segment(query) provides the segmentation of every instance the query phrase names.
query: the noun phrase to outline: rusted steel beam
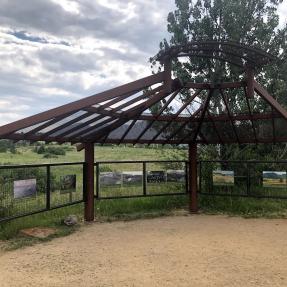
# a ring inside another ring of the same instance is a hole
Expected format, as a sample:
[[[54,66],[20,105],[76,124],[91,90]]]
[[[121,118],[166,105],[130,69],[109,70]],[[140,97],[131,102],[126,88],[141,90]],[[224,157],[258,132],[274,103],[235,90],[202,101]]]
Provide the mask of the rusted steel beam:
[[[214,92],[213,88],[212,90],[209,91],[208,95],[205,100],[203,104],[202,111],[200,117],[200,121],[199,119],[198,125],[196,129],[195,133],[191,142],[192,143],[196,142],[197,137],[201,129],[202,123],[209,106],[210,100]],[[181,141],[180,143],[184,142],[185,140],[189,138],[189,136],[194,132],[192,131],[186,135]]]
[[[152,126],[165,110],[178,94],[180,91],[180,89],[179,89],[172,94],[169,99],[160,110],[157,114],[157,115],[153,116],[156,117],[151,121],[150,122],[146,127],[141,133],[135,141],[134,144],[136,144],[138,140],[142,138],[145,133],[146,133],[148,129],[152,127]]]
[[[188,88],[197,89],[212,89],[216,88],[220,89],[230,89],[241,88],[246,86],[246,82],[244,81],[240,81],[242,82],[225,82],[217,84],[207,83],[198,83],[188,82],[184,84],[184,87]]]
[[[269,137],[271,138],[263,138],[261,139],[259,138],[257,143],[253,138],[241,138],[241,144],[258,144],[263,143],[261,144],[273,143],[273,137]],[[153,142],[155,144],[160,144],[164,145],[169,144],[174,145],[178,145],[180,144],[180,140],[169,140],[169,142],[168,142],[164,139],[159,139]],[[212,144],[216,145],[218,144],[222,144],[219,140],[209,139],[207,143],[203,140],[197,140],[196,143],[201,144]],[[287,143],[287,137],[276,137],[276,142],[279,143]],[[238,144],[237,140],[235,139],[226,139],[223,144]],[[119,140],[115,139],[107,139],[106,143],[109,144],[117,144]],[[124,144],[132,144],[134,140],[130,139],[126,139],[121,143]],[[140,140],[139,140],[138,144],[148,144],[149,140],[142,139]],[[190,144],[190,140],[185,140],[182,144]],[[100,140],[96,143],[100,143],[104,140]]]
[[[100,115],[95,118],[89,120],[84,123],[77,125],[67,130],[62,132],[58,137],[64,139],[65,139],[65,136],[77,131],[78,130],[96,121],[98,121],[106,117],[104,115]],[[65,124],[64,127],[62,127],[53,131],[49,132],[50,133],[46,133],[41,137],[45,138],[49,136],[50,134],[54,134],[56,131],[60,131],[67,127],[68,127],[71,125]],[[72,124],[79,122],[79,120],[71,122],[74,123]],[[89,112],[89,116],[91,116],[94,114],[90,113]],[[89,117],[87,116],[82,119]]]
[[[256,63],[254,60],[247,56],[242,53],[238,54],[237,54],[229,49],[230,50],[224,50],[214,46],[215,47],[209,48],[211,47],[199,47],[190,49],[189,54],[187,51],[187,55],[189,55],[193,56],[194,51],[196,53],[200,52],[200,54],[198,56],[200,55],[202,51],[208,52],[212,52],[211,59],[213,56],[214,52],[217,53],[224,54],[224,57],[221,58],[225,59],[226,56],[231,56],[237,58],[240,60],[242,59],[248,62],[248,63],[252,63],[254,66]],[[181,57],[185,56],[185,53],[181,53],[183,54],[177,57]]]
[[[224,115],[213,116],[209,115],[202,121],[207,122],[211,122],[214,126],[216,122],[225,122],[229,121],[229,116]],[[80,141],[76,139],[72,139],[67,141],[61,136],[49,136],[44,139],[52,143],[54,141],[59,143],[66,142],[78,143]],[[177,118],[177,120],[173,119],[174,115],[170,116],[165,116],[162,118],[158,118],[158,121],[163,121],[170,125],[171,121],[186,122],[188,117],[183,117]],[[272,119],[272,113],[263,114],[256,113],[252,115],[253,122],[256,122],[258,120],[265,120]],[[239,121],[246,120],[251,120],[250,114],[243,114],[241,115],[234,115],[231,119]],[[23,139],[23,135],[15,133],[10,135],[9,139],[13,140],[18,141]],[[33,141],[42,141],[44,137],[37,135],[31,135],[26,140]],[[148,116],[148,118],[141,116],[138,120],[150,120],[155,119]],[[188,122],[198,122],[200,119],[191,117]],[[275,113],[273,118],[282,118],[281,114]],[[217,131],[216,125],[213,130]],[[242,142],[242,139],[239,140]]]
[[[85,146],[85,164],[84,175],[85,185],[84,183],[85,189],[85,221],[86,221],[90,222],[94,220],[94,144],[90,143],[86,143]]]
[[[47,133],[45,133],[45,137],[55,133],[68,127],[75,123],[88,117],[95,113],[97,113],[102,114],[96,119],[98,120],[103,119],[102,115],[105,115],[105,108],[106,108],[119,102],[131,96],[138,91],[134,91],[132,92],[124,95],[113,99],[104,104],[99,107],[88,107],[83,110],[89,112],[78,117],[67,122],[66,123],[54,128]],[[63,136],[73,132],[76,129],[73,129],[73,131],[66,132],[63,134],[60,135]],[[94,118],[94,119],[90,121],[90,123],[94,121],[96,118]],[[109,117],[111,114],[109,111],[108,113]]]
[[[187,118],[183,124],[170,135],[167,139],[167,141],[168,141],[176,136],[179,132],[183,130],[188,123],[190,123],[190,118],[192,117],[188,118]],[[202,106],[195,112],[193,113],[195,114],[192,114],[193,119],[194,118],[199,114],[203,107]]]
[[[93,112],[97,112],[97,111],[108,116],[115,116],[115,112],[119,111],[119,110],[123,109],[151,96],[156,93],[159,92],[164,89],[164,86],[162,85],[149,91],[141,94],[141,95],[134,98],[125,102],[118,106],[112,109],[108,110],[103,109],[97,110],[97,108],[93,107],[87,107],[85,110]],[[126,113],[130,110],[128,110],[124,112]]]
[[[88,121],[78,126],[71,129],[69,129],[59,135],[62,137],[72,133],[78,129],[80,129],[85,126],[100,120],[100,119],[104,118],[103,114],[104,115],[112,116],[115,111],[115,110],[111,111],[107,111],[104,109],[119,102],[133,95],[136,92],[132,92],[124,95],[120,97],[115,98],[104,104],[99,107],[88,107],[83,110],[89,112],[85,114],[78,117],[67,122],[66,123],[54,128],[48,132],[43,135],[43,137],[47,137],[68,127],[76,123],[89,117],[95,113],[99,114],[99,116]],[[125,107],[127,105],[125,104],[121,106]],[[133,99],[132,104],[134,101]]]
[[[151,115],[142,115],[137,119],[141,120],[145,120],[150,121],[154,120],[166,122],[168,121],[179,122],[184,122],[188,119],[191,122],[198,122],[198,118],[194,117],[180,116],[178,116],[175,120],[173,115],[162,115],[156,119],[155,116]],[[256,113],[252,115],[252,119],[257,120],[272,119],[272,117],[277,118],[282,118],[282,117],[279,113],[272,115],[272,113]],[[220,115],[210,116],[209,118],[205,118],[203,122],[208,122],[212,120],[216,122],[225,122],[230,120],[229,116],[228,115],[224,115]],[[250,114],[236,114],[238,115],[233,115],[232,114],[231,119],[235,121],[251,120]]]
[[[252,128],[254,136],[255,141],[257,142],[257,138],[256,131],[253,118],[253,114],[251,110],[249,99],[247,95],[247,91],[245,87],[244,89],[244,93],[247,104],[249,114],[251,123],[252,124]],[[274,114],[271,114],[272,119],[274,116]]]
[[[109,111],[103,110],[103,112],[100,111],[102,110],[97,110],[97,113],[103,113],[104,115],[105,116],[101,115],[82,124],[60,135],[63,136],[68,135],[74,133],[71,137],[68,138],[79,136],[86,134],[90,131],[94,130],[96,126],[89,126],[94,123],[95,123],[100,120],[107,116],[111,117],[107,121],[106,119],[105,124],[109,122],[113,121],[117,118],[125,118],[123,117],[129,118],[127,116],[127,112],[119,114],[117,114],[117,112],[124,108],[133,104],[147,97],[151,96],[155,93],[161,91],[163,87],[161,86],[160,86],[140,96],[128,101]],[[91,111],[96,110],[96,108],[92,107],[91,107],[87,110]],[[86,129],[82,130],[81,129],[85,128],[86,126]]]
[[[128,134],[132,128],[133,128],[137,121],[136,119],[132,121],[132,122],[127,129],[119,141],[118,144],[119,145],[123,142],[125,138]]]
[[[104,134],[111,131],[116,129],[127,122],[131,119],[138,116],[153,105],[157,103],[162,100],[166,96],[165,91],[160,91],[159,93],[154,95],[145,102],[141,103],[129,110],[128,115],[130,119],[124,118],[119,120],[108,127],[104,130],[95,131],[94,133],[90,134],[87,140],[91,140],[91,141],[95,142]]]
[[[209,118],[213,126],[215,132],[219,140],[219,143],[222,144],[223,144],[223,141],[221,136],[216,126],[215,122],[211,116],[209,110],[207,110],[207,114],[208,120]]]
[[[164,73],[160,73],[153,75],[121,86],[89,97],[67,104],[57,108],[52,109],[48,111],[29,117],[23,119],[0,127],[0,136],[6,135],[22,129],[45,121],[62,115],[68,113],[80,110],[86,107],[100,103],[126,94],[141,89],[148,87],[163,81],[164,79]]]
[[[165,91],[167,95],[171,93],[172,87],[172,64],[171,59],[166,59],[164,65],[164,81]]]
[[[54,128],[47,132],[41,135],[41,136],[43,139],[49,137],[49,136],[58,132],[71,126],[76,123],[89,117],[93,114],[88,112],[74,119],[70,120],[67,122],[59,126]],[[66,134],[62,135],[63,134],[59,135],[62,137]]]
[[[115,119],[113,118],[109,118],[99,123],[89,127],[83,131],[77,131],[72,135],[66,138],[69,139],[81,137],[85,137],[85,135],[87,135],[91,132],[96,129],[98,129],[106,125],[115,121]]]
[[[276,136],[275,121],[273,116],[272,118],[272,127],[273,139],[274,145],[276,142]],[[274,109],[272,107],[272,113],[274,113]]]
[[[260,96],[272,107],[280,114],[281,114],[283,118],[287,120],[287,111],[271,96],[266,89],[263,88],[260,84],[255,81],[254,82],[254,88],[257,94]]]
[[[198,201],[197,178],[197,144],[195,143],[191,143],[193,144],[189,144],[189,193],[189,208],[191,213],[197,213],[198,211]]]
[[[199,135],[203,140],[204,144],[208,144],[208,142],[206,138],[201,131],[199,131]]]
[[[129,121],[130,119],[134,117],[138,117],[143,111],[147,109],[146,104],[146,102],[138,104],[129,110],[128,114],[125,114],[116,121],[107,127],[105,131],[102,129],[92,132],[89,135],[81,140],[85,140],[86,137],[89,140],[96,135],[100,135],[96,137],[98,138],[101,137],[101,134],[106,133],[108,133],[118,128],[122,125]],[[147,102],[151,100],[151,99],[155,100],[154,99],[158,100],[158,101],[164,97],[165,93],[164,91],[160,91],[159,93],[147,101]],[[91,130],[91,131],[95,129],[95,127],[91,127],[87,130]]]
[[[32,134],[35,134],[40,131],[66,118],[67,117],[68,117],[75,113],[73,112],[71,113],[65,114],[59,117],[57,117],[45,123],[44,124],[30,130],[28,131],[30,132],[25,133],[23,137],[25,138]]]
[[[246,79],[247,87],[246,85],[247,91],[247,96],[249,99],[253,99],[254,97],[254,69],[250,67],[247,67],[246,72]]]
[[[220,91],[223,101],[227,111],[228,116],[230,120],[232,127],[234,133],[237,141],[238,143],[239,145],[240,143],[240,142],[237,131],[236,130],[235,124],[233,119],[232,118],[231,112],[230,110],[226,96],[223,91],[222,89],[218,90]]]
[[[177,112],[176,114],[172,115],[172,120],[170,121],[159,130],[159,131],[150,141],[149,145],[153,143],[154,140],[159,137],[159,135],[163,133],[163,131],[167,129],[172,123],[175,119],[176,120],[181,113],[181,112],[185,110],[188,105],[200,94],[202,90],[199,90],[195,92],[183,105]]]
[[[221,56],[218,56],[207,54],[202,53],[197,55],[198,54],[190,54],[186,53],[188,54],[182,54],[179,56],[177,57],[191,57],[202,58],[215,59],[229,63],[240,68],[244,68],[244,65],[237,62]]]
[[[269,63],[277,59],[271,54],[266,52],[261,49],[240,44],[236,42],[228,41],[194,41],[186,44],[173,46],[163,52],[161,51],[155,58],[155,60],[161,61],[167,57],[174,58],[190,53],[196,54],[196,52],[199,57],[202,53],[202,51],[208,52],[209,57],[211,57],[216,53],[220,54],[224,53],[228,55],[232,56],[236,55],[236,57],[244,60],[257,66],[261,66]]]

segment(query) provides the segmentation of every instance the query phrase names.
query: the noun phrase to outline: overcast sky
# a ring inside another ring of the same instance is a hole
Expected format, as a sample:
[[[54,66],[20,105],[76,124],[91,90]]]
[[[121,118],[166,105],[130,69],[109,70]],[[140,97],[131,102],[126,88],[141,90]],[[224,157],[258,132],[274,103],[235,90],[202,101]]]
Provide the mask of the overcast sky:
[[[0,125],[13,121],[110,88],[151,74],[148,59],[158,52],[160,42],[164,37],[168,37],[166,30],[166,20],[168,13],[174,9],[174,0],[26,0],[0,0],[0,107]],[[287,9],[286,0],[280,8],[281,24],[286,21]]]

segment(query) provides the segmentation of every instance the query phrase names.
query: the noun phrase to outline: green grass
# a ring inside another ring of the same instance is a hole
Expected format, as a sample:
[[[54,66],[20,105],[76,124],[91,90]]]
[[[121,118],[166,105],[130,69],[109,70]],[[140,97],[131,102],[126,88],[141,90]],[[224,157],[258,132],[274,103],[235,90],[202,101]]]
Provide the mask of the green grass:
[[[26,246],[32,245],[36,243],[47,241],[57,237],[65,236],[70,234],[79,228],[79,226],[71,227],[65,226],[62,222],[65,217],[70,214],[74,214],[78,215],[80,220],[82,219],[83,215],[83,207],[80,203],[79,205],[67,207],[67,208],[58,209],[17,219],[12,221],[0,224],[0,240],[5,241],[4,249],[11,250]],[[40,239],[24,236],[20,234],[20,230],[33,227],[52,227],[58,230],[56,234],[48,237],[44,239]]]
[[[184,156],[180,153],[175,150],[171,149],[165,149],[145,148],[125,146],[95,146],[95,161],[113,161],[136,160],[174,160],[175,155],[181,160],[187,159],[187,151]],[[77,152],[75,147],[73,145],[71,150],[66,152],[66,155],[55,158],[43,158],[43,155],[33,152],[33,146],[17,148],[17,154],[13,154],[9,152],[5,153],[0,153],[0,164],[21,164],[44,163],[71,162],[80,162],[84,161],[84,151]]]
[[[174,209],[181,208],[186,206],[186,200],[184,196],[174,196],[170,197],[129,199],[111,200],[99,201],[95,203],[95,209],[97,220],[104,221],[109,221],[118,219],[122,219],[126,220],[147,217],[151,217],[168,214]],[[55,235],[44,240],[49,240],[55,237],[67,235],[77,229],[69,228],[62,224],[63,219],[70,214],[76,214],[82,222],[83,214],[83,204],[72,206],[21,218],[6,223],[0,224],[0,240],[8,240],[7,248],[12,249],[44,241],[22,236],[18,233],[22,229],[38,226],[45,227],[56,227],[59,232]],[[176,153],[174,150],[168,149],[163,150],[159,149],[131,147],[114,147],[110,146],[106,147],[97,146],[95,149],[95,161],[112,161],[135,160],[173,160]],[[33,152],[33,147],[23,147],[17,149],[17,154],[5,153],[0,153],[0,164],[10,164],[14,165],[21,164],[46,163],[69,162],[82,162],[84,158],[84,152],[77,152],[74,147],[63,156],[49,159],[43,158],[43,155]],[[77,191],[74,195],[76,199],[80,199],[82,187],[82,174],[80,171],[81,167],[73,166],[65,166],[61,167],[51,167],[51,173],[57,182],[62,174],[77,174]],[[20,203],[15,204],[11,211],[17,212],[37,209],[45,206],[45,194],[38,194],[38,200],[26,199],[24,209],[19,211]],[[112,189],[103,189],[103,195],[108,196],[116,195],[113,192],[130,195],[141,192],[141,187],[135,187],[131,188],[128,186],[116,191]],[[121,171],[142,170],[142,164],[118,164],[116,165],[109,165],[108,170]],[[57,191],[51,193],[51,201],[52,205],[69,202],[69,195],[62,195]],[[178,191],[183,186],[164,186],[162,187],[149,185],[147,189],[151,192],[159,191],[168,192]],[[165,166],[151,164],[146,168],[151,169],[161,169]]]
[[[0,240],[5,240],[4,249],[11,250],[50,240],[56,237],[67,236],[80,228],[83,224],[83,212],[84,214],[83,204],[78,204],[78,205],[67,207],[29,216],[4,223],[0,225]],[[169,215],[174,211],[178,209],[186,208],[187,204],[186,196],[166,196],[168,197],[148,198],[122,199],[116,200],[107,200],[95,201],[95,210],[96,220],[102,222],[108,222],[118,220],[133,220],[143,218],[151,218],[165,215]],[[18,232],[22,229],[30,228],[32,227],[55,227],[58,231],[56,234],[45,239],[39,239],[23,236]],[[62,224],[64,218],[71,213],[78,216],[80,224],[75,227],[68,227]]]
[[[260,217],[267,218],[287,218],[287,201],[285,200],[262,199],[246,198],[229,197],[211,196],[204,196],[206,195],[200,197],[200,206],[203,212],[209,214],[227,214],[233,216],[240,216],[250,218],[256,218]]]
[[[11,221],[0,225],[0,241],[4,240],[7,249],[13,249],[49,240],[55,237],[69,235],[83,225],[83,204],[77,205],[29,216]],[[186,196],[168,196],[162,197],[109,200],[95,201],[95,208],[96,220],[100,221],[129,220],[141,218],[147,218],[171,214],[176,210],[187,209],[187,204],[188,200]],[[279,218],[283,218],[287,217],[287,201],[280,200],[221,197],[205,196],[200,196],[200,207],[203,212],[209,214],[226,214],[234,216]],[[182,160],[187,159],[186,154],[170,149],[163,150],[159,149],[131,147],[97,147],[95,149],[95,161],[151,160],[173,160],[176,158]],[[37,154],[32,151],[32,147],[26,147],[18,150],[17,154],[4,153],[0,154],[0,164],[20,164],[62,162],[74,162],[83,161],[83,152],[78,152],[74,149],[67,152],[66,156],[59,156],[56,158],[46,159],[41,155]],[[44,240],[30,238],[18,235],[20,230],[25,228],[36,227],[34,226],[49,227],[56,227],[58,230],[57,234]],[[128,195],[141,193],[141,186],[129,186],[125,187],[112,188],[106,187],[102,189],[103,195],[108,196],[117,194]],[[70,167],[56,167],[52,169],[57,181],[61,174],[77,174],[77,181],[79,185],[77,188],[77,196],[81,194],[81,188],[82,174],[72,166]],[[152,184],[148,185],[148,192],[177,192],[183,188],[183,184],[168,183],[170,184]],[[142,164],[128,164],[108,165],[106,164],[103,168],[107,170],[120,171],[141,170]],[[62,224],[63,219],[70,214],[76,214],[80,219],[81,223],[78,227],[72,228],[67,227]],[[60,195],[58,191],[52,194],[52,203],[65,203],[69,200],[68,195]],[[158,170],[171,168],[162,164],[150,164],[146,170]],[[45,200],[43,195],[42,202],[43,205]]]

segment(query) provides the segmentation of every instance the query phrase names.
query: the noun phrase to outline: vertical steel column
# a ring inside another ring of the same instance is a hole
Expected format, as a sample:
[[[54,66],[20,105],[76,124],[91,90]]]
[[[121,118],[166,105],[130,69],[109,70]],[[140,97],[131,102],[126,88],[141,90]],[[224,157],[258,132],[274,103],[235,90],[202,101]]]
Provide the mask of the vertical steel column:
[[[98,199],[100,196],[100,164],[98,163],[96,163],[96,198]]]
[[[47,165],[46,170],[46,177],[47,175],[46,180],[47,180],[46,187],[46,209],[49,210],[51,205],[51,180],[50,165]]]
[[[146,162],[143,162],[143,195],[146,196],[147,194],[147,183],[146,168]]]
[[[94,144],[92,143],[86,143],[85,146],[85,156],[86,174],[85,178],[86,182],[85,187],[86,187],[85,194],[86,194],[85,199],[85,221],[93,221],[94,219]]]
[[[247,195],[250,196],[250,192],[251,180],[250,169],[250,165],[251,164],[247,163]]]
[[[189,208],[191,213],[197,213],[198,211],[197,192],[197,144],[193,143],[194,144],[189,144]]]
[[[199,163],[199,188],[198,192],[201,193],[202,193],[202,164],[200,160]]]
[[[188,163],[190,162],[186,161],[185,164],[185,190],[187,195],[189,192],[189,175],[188,170],[189,172]]]

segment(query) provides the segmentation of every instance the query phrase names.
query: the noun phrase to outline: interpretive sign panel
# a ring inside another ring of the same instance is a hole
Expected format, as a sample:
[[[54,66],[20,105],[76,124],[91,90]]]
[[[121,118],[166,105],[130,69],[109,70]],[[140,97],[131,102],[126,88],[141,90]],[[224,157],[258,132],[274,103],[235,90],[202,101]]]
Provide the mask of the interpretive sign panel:
[[[76,191],[76,175],[64,175],[66,176],[61,176],[60,181],[60,191],[63,195],[65,193],[69,193],[75,191]]]
[[[278,171],[263,171],[263,186],[265,187],[286,188],[286,172]]]
[[[148,171],[147,176],[147,182],[150,183],[155,183],[166,182],[166,175],[164,171]]]
[[[103,172],[101,173],[100,174],[100,185],[121,185],[122,183],[122,174],[118,172]]]
[[[213,172],[213,184],[216,185],[225,186],[234,185],[234,171],[233,171],[216,170],[214,171]]]
[[[20,180],[14,181],[14,197],[15,199],[19,199],[23,198],[32,197],[36,196],[36,183],[37,183],[36,179],[28,179],[24,180]]]

